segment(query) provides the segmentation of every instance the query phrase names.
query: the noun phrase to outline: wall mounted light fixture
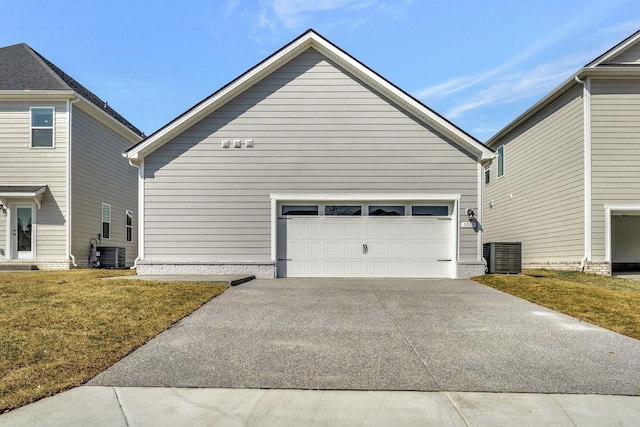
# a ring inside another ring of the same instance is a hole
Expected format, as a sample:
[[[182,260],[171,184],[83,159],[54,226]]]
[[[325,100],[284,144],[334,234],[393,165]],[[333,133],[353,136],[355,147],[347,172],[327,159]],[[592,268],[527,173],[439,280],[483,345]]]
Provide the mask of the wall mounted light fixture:
[[[475,214],[473,210],[468,208],[466,213],[468,216],[470,221],[475,221]]]

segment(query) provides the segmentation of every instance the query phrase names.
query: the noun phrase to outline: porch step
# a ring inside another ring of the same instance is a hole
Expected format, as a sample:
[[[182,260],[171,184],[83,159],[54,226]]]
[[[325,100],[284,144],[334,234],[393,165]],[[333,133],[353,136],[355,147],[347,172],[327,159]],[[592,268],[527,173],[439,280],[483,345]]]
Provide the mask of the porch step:
[[[0,263],[0,271],[21,271],[38,270],[38,269],[37,265],[20,263],[21,264]]]

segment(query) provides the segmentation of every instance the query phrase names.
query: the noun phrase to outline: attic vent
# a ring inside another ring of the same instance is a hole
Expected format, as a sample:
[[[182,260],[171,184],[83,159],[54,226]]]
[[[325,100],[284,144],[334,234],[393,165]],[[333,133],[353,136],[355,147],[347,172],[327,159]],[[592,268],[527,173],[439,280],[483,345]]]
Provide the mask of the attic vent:
[[[483,256],[487,262],[488,273],[492,274],[496,273],[501,274],[518,274],[522,271],[521,248],[522,244],[519,242],[492,242],[483,244]]]

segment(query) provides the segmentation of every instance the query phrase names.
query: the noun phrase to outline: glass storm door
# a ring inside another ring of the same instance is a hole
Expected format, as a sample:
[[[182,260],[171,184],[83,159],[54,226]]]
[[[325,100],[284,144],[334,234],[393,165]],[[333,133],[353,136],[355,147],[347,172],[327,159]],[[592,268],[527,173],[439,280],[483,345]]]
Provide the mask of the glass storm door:
[[[34,240],[33,217],[33,208],[29,205],[16,205],[15,207],[12,224],[12,238],[14,258],[21,259],[33,259],[33,244]]]

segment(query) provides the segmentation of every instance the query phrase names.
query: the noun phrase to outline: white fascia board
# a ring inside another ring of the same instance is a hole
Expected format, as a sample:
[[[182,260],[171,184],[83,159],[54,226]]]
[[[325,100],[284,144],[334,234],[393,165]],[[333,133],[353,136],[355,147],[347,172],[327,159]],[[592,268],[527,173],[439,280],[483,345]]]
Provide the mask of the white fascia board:
[[[582,69],[573,75],[528,109],[488,140],[484,143],[489,147],[497,144],[502,138],[532,117],[537,113],[571,88],[581,83],[575,81],[575,77],[582,78],[585,76],[584,69]]]
[[[391,193],[320,193],[316,194],[312,193],[274,193],[269,195],[272,201],[367,201],[403,201],[407,200],[424,201],[456,201],[461,199],[461,194],[443,193],[399,193],[395,194]]]
[[[162,145],[174,136],[197,122],[236,96],[288,60],[288,58],[309,47],[312,34],[308,33],[290,45],[274,54],[263,62],[248,71],[240,77],[181,116],[151,136],[138,146],[126,152],[126,156],[130,159],[139,159]]]
[[[285,63],[290,59],[308,48],[312,47],[338,63],[396,102],[412,114],[451,137],[455,143],[477,155],[482,160],[493,158],[493,151],[477,141],[393,85],[340,49],[313,31],[309,31],[302,36],[271,56],[213,95],[194,107],[188,112],[154,134],[142,143],[127,152],[127,158],[132,159],[139,159],[162,145],[174,136],[195,123],[239,94],[244,90]]]
[[[0,90],[0,99],[10,98],[31,99],[43,99],[47,100],[52,99],[69,99],[75,97],[75,92],[71,90]]]
[[[448,135],[458,144],[472,152],[478,154],[481,160],[493,158],[493,151],[481,143],[477,141],[425,106],[353,58],[337,47],[316,34],[313,40],[312,47],[339,63],[382,93],[422,120]]]
[[[90,115],[131,141],[132,144],[141,141],[142,137],[124,125],[100,108],[77,93],[75,95],[79,101],[79,105]]]
[[[0,204],[7,206],[9,199],[30,199],[34,201],[39,209],[41,208],[41,204],[44,194],[46,190],[46,186],[44,186],[35,191],[13,192],[0,192]]]
[[[600,67],[596,68],[582,68],[519,116],[488,140],[485,144],[489,147],[496,145],[502,138],[515,129],[572,88],[580,83],[576,82],[575,78],[584,79],[587,77],[609,77],[613,78],[636,77],[640,77],[640,67]]]
[[[596,67],[600,64],[604,63],[613,57],[625,50],[630,46],[637,42],[640,38],[640,31],[638,31],[616,45],[586,65],[585,67]]]

